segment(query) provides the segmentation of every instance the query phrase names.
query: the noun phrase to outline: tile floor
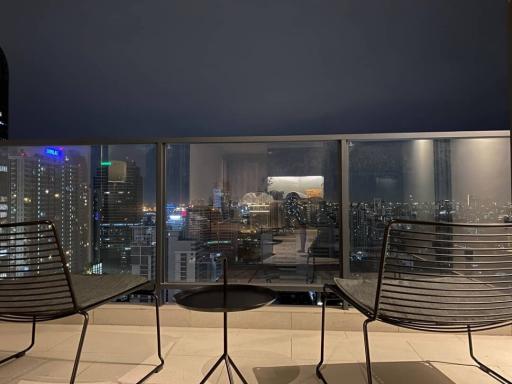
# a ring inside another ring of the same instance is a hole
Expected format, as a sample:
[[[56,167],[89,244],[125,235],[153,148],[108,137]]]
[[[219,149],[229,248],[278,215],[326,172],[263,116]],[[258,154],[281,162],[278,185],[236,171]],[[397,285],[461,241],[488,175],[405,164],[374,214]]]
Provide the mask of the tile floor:
[[[407,333],[381,333],[373,332],[371,338],[376,383],[397,384],[405,383],[426,384],[484,384],[497,382],[470,365],[465,335],[450,335]],[[232,356],[250,383],[260,384],[319,383],[314,374],[314,366],[318,360],[319,331],[233,329],[229,334]],[[134,383],[149,370],[149,364],[155,363],[153,327],[91,325],[87,336],[77,382],[82,383]],[[80,327],[75,325],[39,325],[35,346],[25,357],[0,365],[0,384],[63,383],[69,379]],[[148,380],[148,384],[194,384],[199,382],[221,352],[222,344],[221,329],[177,328],[163,327],[162,339],[166,362],[165,368]],[[365,384],[363,339],[360,332],[329,332],[326,350],[327,364],[324,370],[328,383]],[[482,335],[475,338],[476,350],[480,357],[501,372],[512,378],[512,337]],[[28,342],[30,326],[0,323],[0,359]],[[227,383],[226,372],[220,371],[208,383]]]

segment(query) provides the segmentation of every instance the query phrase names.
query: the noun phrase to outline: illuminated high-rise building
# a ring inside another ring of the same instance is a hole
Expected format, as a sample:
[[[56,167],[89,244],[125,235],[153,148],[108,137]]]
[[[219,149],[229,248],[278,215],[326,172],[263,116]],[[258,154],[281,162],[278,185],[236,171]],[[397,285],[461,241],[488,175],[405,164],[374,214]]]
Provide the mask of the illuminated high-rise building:
[[[4,53],[0,47],[0,139],[8,139],[8,80],[9,76],[7,60]]]
[[[9,184],[8,160],[7,156],[2,153],[0,155],[0,224],[8,222],[9,206],[8,204],[9,200],[9,195],[10,191]],[[5,147],[1,152],[6,152]]]
[[[106,161],[102,159],[100,165],[96,170],[93,182],[94,258],[95,264],[101,263],[103,273],[114,273],[131,272],[131,248],[133,236],[133,227],[142,224],[143,216],[143,183],[139,168],[134,161]]]
[[[8,210],[7,214],[9,222],[18,222],[38,220],[51,220],[55,225],[60,236],[62,247],[73,272],[81,272],[87,267],[90,257],[90,233],[89,200],[86,160],[78,151],[68,151],[58,148],[46,148],[33,154],[28,154],[23,151],[8,156],[8,164],[0,166],[7,166],[8,190],[7,202]],[[0,171],[0,178],[5,177],[4,173]],[[0,190],[0,201],[3,194]]]
[[[188,204],[190,197],[190,145],[184,144],[173,144],[168,147],[167,152],[167,162],[174,165],[171,167],[167,167],[167,178],[173,182],[167,184],[167,201],[176,205]]]
[[[132,274],[145,277],[151,280],[155,279],[156,245],[156,226],[143,224],[144,225],[132,226],[132,240],[130,246],[130,252],[131,272]]]

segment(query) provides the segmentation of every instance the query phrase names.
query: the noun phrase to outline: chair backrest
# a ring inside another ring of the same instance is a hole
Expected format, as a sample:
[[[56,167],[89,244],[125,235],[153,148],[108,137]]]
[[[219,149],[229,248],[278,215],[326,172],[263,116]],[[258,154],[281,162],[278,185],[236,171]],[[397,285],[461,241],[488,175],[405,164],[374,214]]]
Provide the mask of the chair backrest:
[[[32,321],[41,321],[53,319],[68,315],[76,311],[76,301],[72,289],[70,275],[55,227],[50,221],[36,221],[21,223],[0,225],[0,320],[17,322]]]
[[[466,330],[468,326],[474,329],[489,329],[512,322],[512,224],[459,224],[436,222],[425,222],[402,220],[396,220],[389,223],[386,229],[382,251],[375,307],[376,318],[384,318],[389,322],[416,329],[431,330],[459,331]]]

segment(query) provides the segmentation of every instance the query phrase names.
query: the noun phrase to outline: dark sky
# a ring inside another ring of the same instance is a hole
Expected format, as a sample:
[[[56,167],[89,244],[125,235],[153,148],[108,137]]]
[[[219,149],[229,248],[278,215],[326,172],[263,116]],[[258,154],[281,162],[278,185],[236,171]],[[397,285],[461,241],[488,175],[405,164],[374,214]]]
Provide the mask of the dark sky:
[[[94,0],[82,1],[56,0],[3,0],[0,4],[0,44],[8,57],[11,72],[10,137],[17,139],[44,138],[133,138],[167,136],[253,135],[508,129],[507,0],[221,0]]]

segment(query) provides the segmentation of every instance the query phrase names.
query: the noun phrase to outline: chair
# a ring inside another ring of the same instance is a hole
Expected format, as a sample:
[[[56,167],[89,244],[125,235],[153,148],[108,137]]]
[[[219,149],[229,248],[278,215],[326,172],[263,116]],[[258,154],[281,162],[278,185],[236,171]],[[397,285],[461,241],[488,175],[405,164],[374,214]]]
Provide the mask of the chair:
[[[157,349],[160,363],[138,382],[141,383],[154,373],[158,372],[162,369],[164,362],[161,352],[159,308],[159,301],[154,284],[142,277],[130,275],[76,275],[70,273],[54,224],[48,220],[0,225],[0,320],[10,322],[27,322],[32,323],[31,343],[27,348],[1,360],[0,364],[23,356],[34,345],[36,332],[36,323],[65,317],[76,314],[83,315],[83,326],[71,376],[70,382],[74,384],[89,320],[88,311],[112,300],[117,297],[136,293],[153,298],[156,312]]]
[[[345,300],[367,317],[363,324],[368,384],[372,384],[372,373],[368,332],[368,324],[377,321],[416,330],[442,332],[467,332],[470,355],[480,369],[500,382],[510,384],[510,381],[478,360],[473,349],[472,332],[496,328],[512,324],[512,224],[463,224],[394,220],[389,223],[385,230],[378,274],[368,274],[364,279],[335,279],[335,284],[324,285],[322,312],[321,355],[316,371],[318,378],[327,383],[321,371],[324,358],[324,343],[326,295],[331,292],[339,299]]]

